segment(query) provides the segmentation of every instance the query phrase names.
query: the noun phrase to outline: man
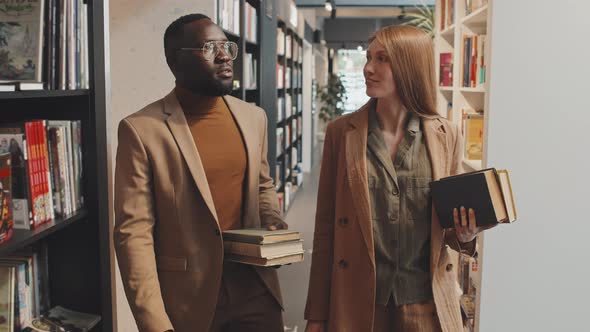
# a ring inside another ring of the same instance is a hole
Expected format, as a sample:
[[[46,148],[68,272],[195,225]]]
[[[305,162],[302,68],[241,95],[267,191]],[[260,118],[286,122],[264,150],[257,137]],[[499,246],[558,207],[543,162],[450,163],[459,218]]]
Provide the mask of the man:
[[[227,95],[233,87],[233,61],[237,55],[237,44],[228,41],[222,30],[203,14],[193,14],[179,18],[167,28],[164,38],[166,60],[176,79],[176,87],[170,94],[121,121],[115,173],[115,246],[126,294],[140,331],[159,332],[241,331],[283,331],[281,297],[276,270],[224,262],[221,232],[228,229],[263,227],[273,230],[287,227],[280,215],[275,189],[269,174],[267,158],[267,122],[264,110]]]

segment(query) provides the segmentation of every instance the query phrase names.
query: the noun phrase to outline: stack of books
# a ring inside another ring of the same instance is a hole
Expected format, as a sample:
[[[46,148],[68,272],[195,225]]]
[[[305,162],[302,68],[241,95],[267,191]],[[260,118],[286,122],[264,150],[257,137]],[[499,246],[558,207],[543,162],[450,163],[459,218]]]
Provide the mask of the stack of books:
[[[271,231],[264,229],[242,229],[240,230],[229,230],[223,232],[225,259],[229,261],[259,266],[270,266],[283,265],[303,261],[303,245],[299,232],[288,230],[279,230]]]
[[[430,183],[432,198],[442,228],[454,228],[453,209],[462,207],[475,209],[476,225],[481,227],[490,226],[500,223],[513,223],[517,217],[515,201],[508,172],[507,170],[497,170],[493,167],[481,170],[447,177]]]

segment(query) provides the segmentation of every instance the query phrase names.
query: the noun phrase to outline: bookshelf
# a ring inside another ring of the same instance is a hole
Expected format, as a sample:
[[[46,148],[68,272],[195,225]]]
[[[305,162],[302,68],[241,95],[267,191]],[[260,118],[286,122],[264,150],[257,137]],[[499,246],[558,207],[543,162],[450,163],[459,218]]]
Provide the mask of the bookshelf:
[[[49,307],[62,306],[73,310],[101,316],[101,321],[92,331],[114,331],[115,327],[114,271],[110,231],[112,227],[109,217],[108,197],[109,190],[108,185],[107,130],[108,116],[106,108],[106,94],[105,18],[108,14],[104,1],[98,0],[86,3],[74,0],[67,2],[77,9],[73,13],[79,29],[73,40],[81,48],[76,56],[77,69],[72,66],[71,76],[60,78],[68,83],[65,88],[58,83],[60,76],[49,76],[46,65],[57,59],[50,60],[47,48],[43,52],[43,81],[47,90],[0,92],[0,106],[2,117],[0,124],[19,123],[36,119],[81,121],[82,154],[81,192],[84,198],[84,207],[70,214],[55,218],[32,229],[15,229],[12,238],[0,245],[0,259],[4,259],[22,249],[45,247],[47,251],[47,264]],[[49,31],[44,30],[42,37],[45,47],[51,45],[59,49],[58,43],[48,44]],[[46,9],[56,2],[46,1]],[[87,47],[82,46],[87,42]]]
[[[437,108],[439,113],[458,125],[463,132],[465,138],[464,159],[464,170],[469,171],[479,170],[487,166],[487,131],[490,115],[489,102],[491,38],[491,17],[493,0],[437,0],[435,20],[435,57],[439,86],[437,96]],[[477,259],[460,257],[459,267],[461,266],[459,278],[461,287],[469,298],[463,298],[475,305],[470,308],[462,300],[462,310],[470,312],[467,331],[477,331],[479,324],[479,311],[482,255],[483,249],[483,234],[478,237],[479,254]],[[446,56],[450,61],[444,59]]]
[[[239,55],[234,61],[234,89],[231,94],[235,97],[260,106],[260,82],[259,77],[260,51],[260,42],[259,23],[262,4],[260,0],[217,0],[217,21],[219,26],[221,26],[229,40],[237,43],[239,48]]]
[[[241,52],[234,62],[234,89],[231,95],[262,107],[266,111],[268,122],[268,159],[271,175],[274,179],[282,211],[286,212],[296,195],[298,189],[302,184],[301,163],[302,159],[303,95],[303,41],[294,28],[276,15],[276,8],[267,7],[267,2],[256,0],[217,0],[217,21],[231,41],[237,42]]]
[[[295,198],[298,190],[303,183],[303,177],[301,169],[302,155],[302,138],[303,112],[302,108],[303,92],[302,84],[303,76],[303,41],[291,27],[279,19],[277,26],[277,68],[276,73],[277,77],[276,136],[276,153],[274,157],[275,167],[274,174],[277,190],[282,208],[286,212]]]

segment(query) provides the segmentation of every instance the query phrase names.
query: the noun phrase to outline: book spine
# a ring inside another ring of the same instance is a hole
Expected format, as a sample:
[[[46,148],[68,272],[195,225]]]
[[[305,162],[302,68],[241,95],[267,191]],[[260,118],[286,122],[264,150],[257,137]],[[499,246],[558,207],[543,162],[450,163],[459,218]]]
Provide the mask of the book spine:
[[[26,138],[25,140],[26,144],[28,170],[27,170],[29,181],[29,191],[30,197],[29,201],[32,220],[31,228],[38,226],[41,218],[40,209],[42,205],[38,180],[37,163],[34,152],[34,136],[32,130],[32,124],[29,122],[25,122],[25,134]]]

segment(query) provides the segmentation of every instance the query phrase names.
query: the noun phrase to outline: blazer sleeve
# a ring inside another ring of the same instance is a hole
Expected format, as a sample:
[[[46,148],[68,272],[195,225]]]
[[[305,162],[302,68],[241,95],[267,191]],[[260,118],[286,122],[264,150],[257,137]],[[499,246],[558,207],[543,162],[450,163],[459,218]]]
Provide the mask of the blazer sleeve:
[[[463,162],[463,138],[461,132],[456,124],[451,124],[451,131],[453,139],[450,171],[450,175],[455,175],[464,173]],[[447,229],[445,232],[445,243],[455,250],[462,253],[474,257],[477,253],[476,239],[468,243],[460,243],[458,240],[454,229]]]
[[[335,197],[336,180],[337,158],[334,133],[330,124],[326,127],[326,132],[320,172],[314,235],[313,244],[313,249],[309,284],[307,300],[304,316],[306,320],[328,321],[330,303],[331,285],[331,276],[333,261],[333,248],[335,207],[336,195]]]
[[[261,109],[259,109],[263,119],[262,124],[262,143],[260,159],[261,160],[259,178],[259,213],[262,227],[265,227],[276,222],[282,222],[283,220],[278,204],[278,199],[275,186],[273,180],[270,176],[269,164],[267,159],[268,147],[267,120],[265,112]]]
[[[119,125],[118,132],[118,147],[116,156],[114,209],[115,213],[114,244],[125,292],[132,311],[140,331],[160,332],[174,329],[166,312],[160,289],[156,265],[153,235],[155,220],[153,209],[152,174],[148,156],[139,136],[131,123],[127,120],[122,120]]]

